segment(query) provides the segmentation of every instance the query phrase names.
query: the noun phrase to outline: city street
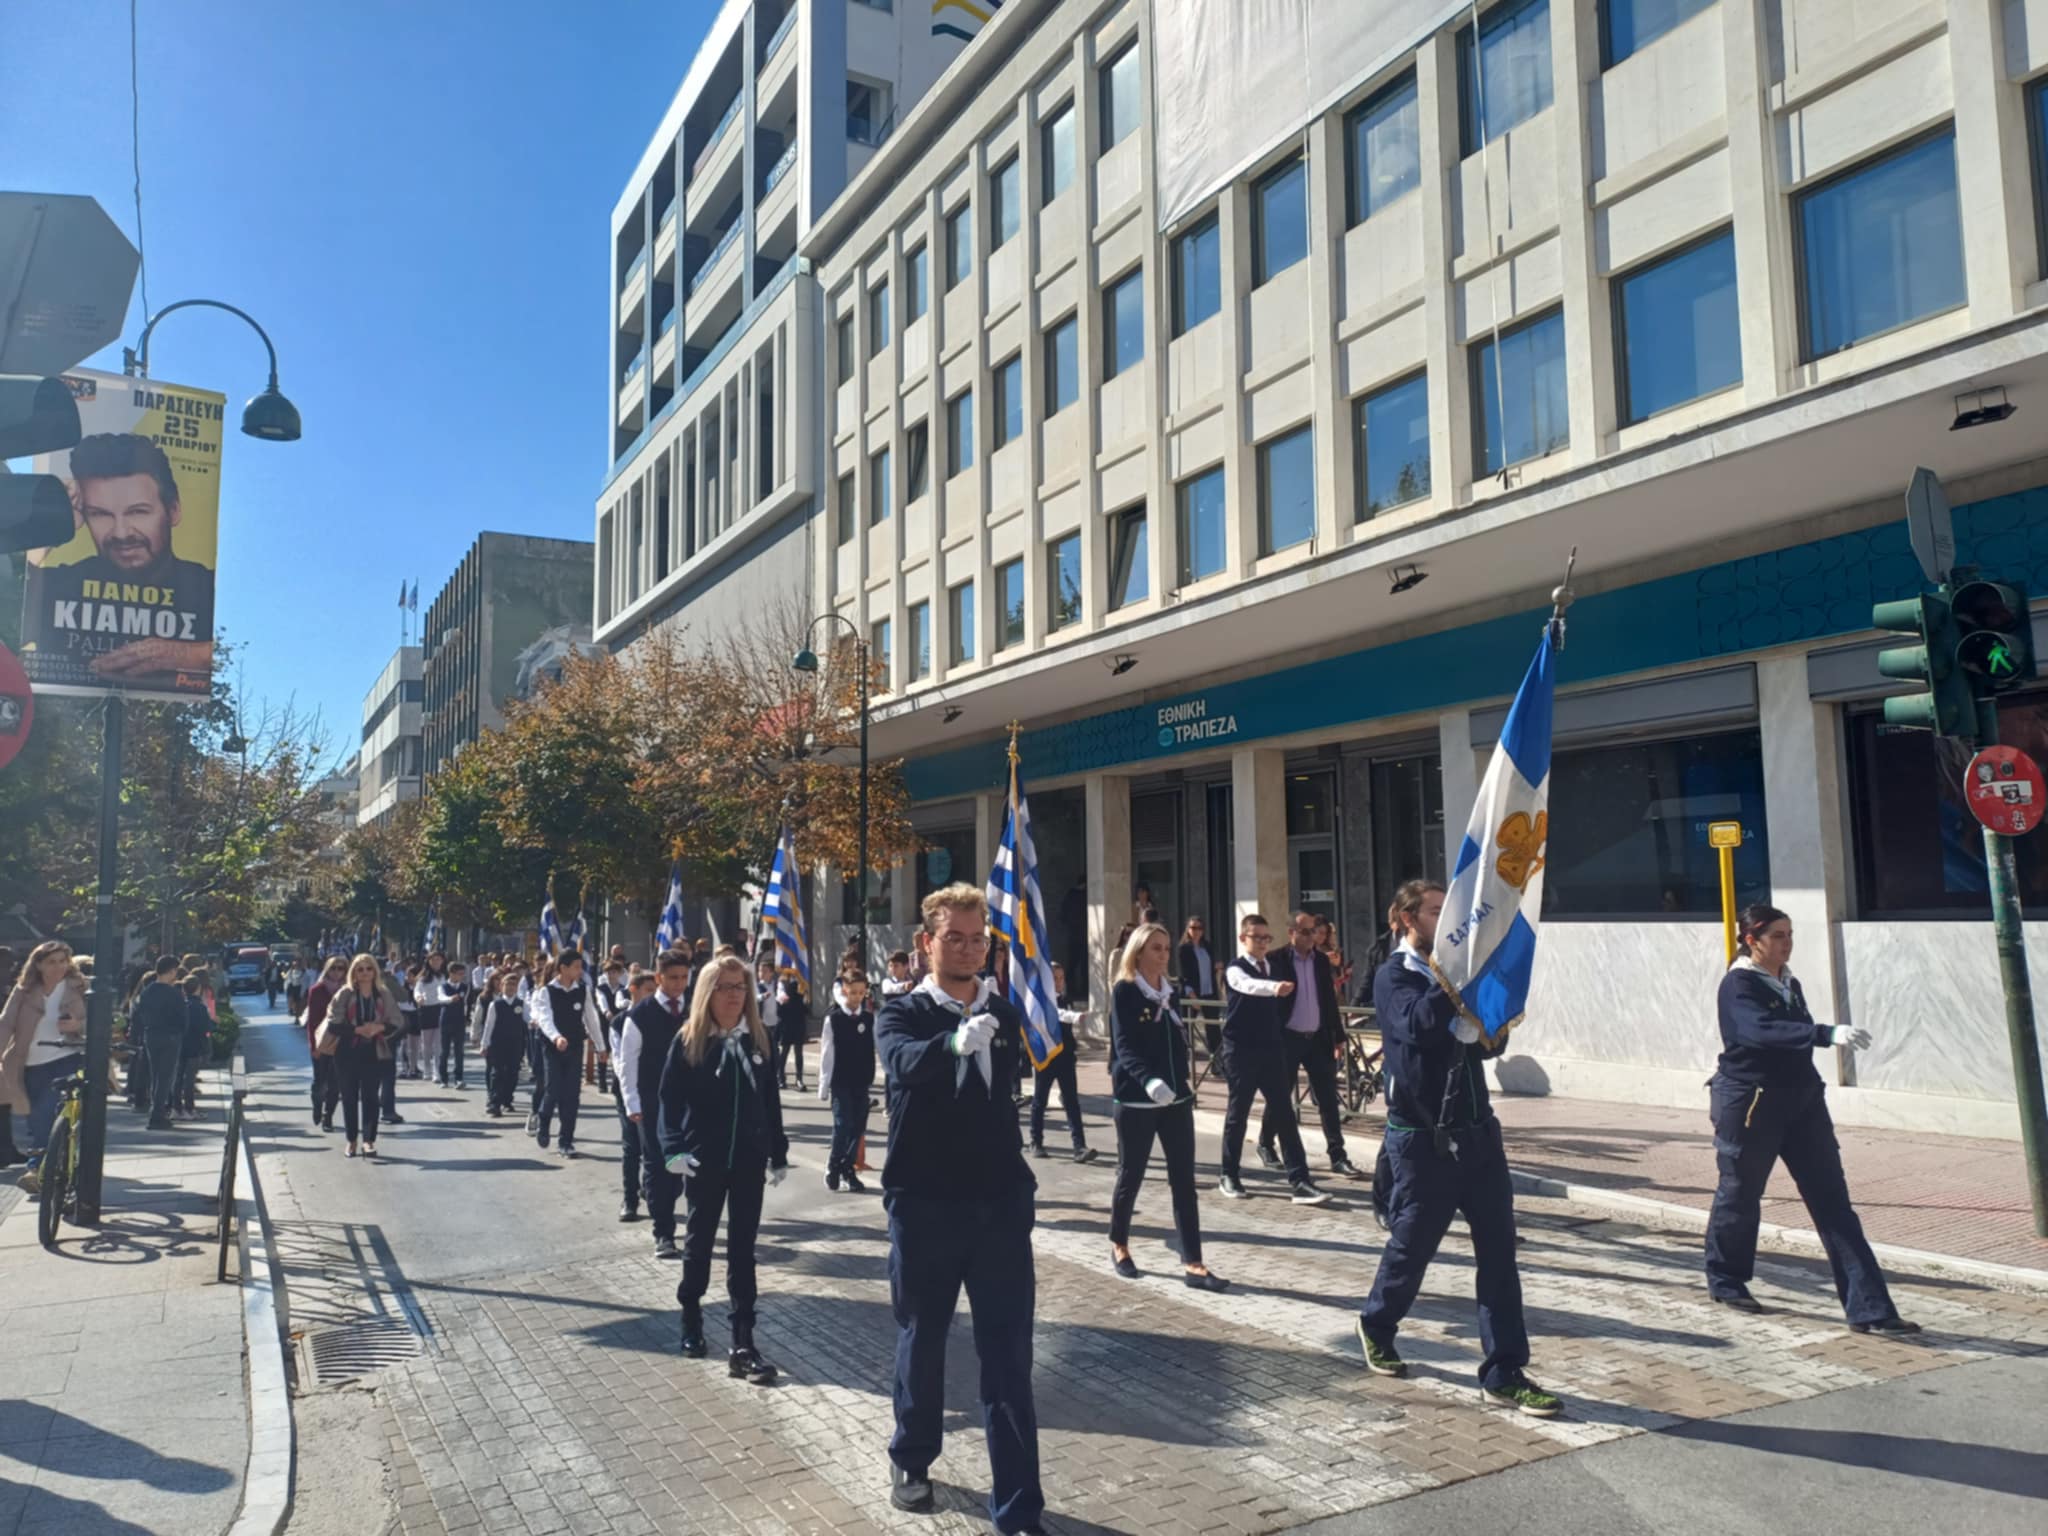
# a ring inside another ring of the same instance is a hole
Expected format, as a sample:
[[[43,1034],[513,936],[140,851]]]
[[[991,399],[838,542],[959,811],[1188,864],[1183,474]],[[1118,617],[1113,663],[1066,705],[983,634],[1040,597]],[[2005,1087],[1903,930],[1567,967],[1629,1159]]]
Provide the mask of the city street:
[[[1098,1163],[1039,1162],[1037,1393],[1052,1528],[1069,1531],[1466,1530],[1608,1533],[1962,1529],[1987,1534],[2038,1530],[2048,1479],[2038,1428],[2048,1410],[2048,1297],[1895,1273],[1900,1309],[1929,1328],[1915,1344],[1856,1337],[1843,1328],[1818,1259],[1767,1252],[1757,1286],[1770,1314],[1749,1320],[1708,1305],[1698,1279],[1697,1238],[1550,1201],[1522,1201],[1522,1255],[1538,1380],[1566,1395],[1570,1412],[1556,1422],[1504,1417],[1475,1401],[1469,1252],[1455,1228],[1402,1344],[1414,1376],[1390,1383],[1362,1370],[1350,1322],[1376,1261],[1378,1235],[1359,1185],[1323,1210],[1294,1209],[1262,1178],[1242,1205],[1204,1195],[1207,1258],[1235,1287],[1214,1297],[1178,1285],[1163,1184],[1141,1203],[1135,1252],[1147,1278],[1132,1284],[1109,1272],[1104,1234],[1114,1142],[1106,1120],[1089,1115]],[[383,1134],[376,1163],[343,1159],[339,1138],[309,1125],[303,1040],[286,1020],[262,1015],[245,1036],[252,1072],[252,1137],[300,1342],[295,1532],[978,1531],[985,1482],[966,1309],[955,1332],[938,1516],[900,1516],[887,1505],[890,1322],[880,1197],[831,1195],[821,1182],[826,1116],[812,1098],[789,1100],[794,1169],[769,1200],[762,1235],[761,1344],[783,1379],[766,1391],[728,1379],[718,1358],[687,1362],[676,1353],[675,1266],[652,1259],[647,1225],[619,1225],[615,1122],[601,1100],[573,1165],[539,1153],[517,1123],[484,1118],[480,1095],[401,1083],[402,1125]],[[724,1322],[717,1274],[708,1314],[715,1347]]]

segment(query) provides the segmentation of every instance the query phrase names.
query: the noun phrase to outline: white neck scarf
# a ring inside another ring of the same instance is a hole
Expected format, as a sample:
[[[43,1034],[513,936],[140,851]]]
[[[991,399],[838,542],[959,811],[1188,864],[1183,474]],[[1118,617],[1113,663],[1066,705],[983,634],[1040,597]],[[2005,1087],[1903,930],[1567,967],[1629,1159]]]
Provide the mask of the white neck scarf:
[[[984,1014],[990,998],[997,991],[997,982],[991,977],[977,977],[977,996],[973,1003],[962,1003],[943,990],[935,972],[926,976],[916,990],[935,999],[943,1008],[961,1018],[970,1020]],[[993,1089],[992,1054],[989,1045],[984,1044],[969,1058],[960,1058],[956,1065],[956,1096],[964,1084],[970,1060],[988,1088]]]
[[[1162,1014],[1178,1026],[1180,1021],[1173,1004],[1174,998],[1173,990],[1170,984],[1161,989],[1154,989],[1141,972],[1134,972],[1132,978],[1142,995],[1155,1004]]]

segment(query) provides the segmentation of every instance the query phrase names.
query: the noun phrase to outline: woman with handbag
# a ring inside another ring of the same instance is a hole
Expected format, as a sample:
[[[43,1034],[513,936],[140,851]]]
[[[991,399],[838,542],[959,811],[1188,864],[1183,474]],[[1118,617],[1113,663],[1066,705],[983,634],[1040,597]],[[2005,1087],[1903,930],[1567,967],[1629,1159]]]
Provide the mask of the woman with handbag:
[[[302,1020],[312,1064],[311,1101],[313,1124],[331,1132],[339,1092],[332,1047],[323,1050],[317,1038],[334,995],[346,986],[347,962],[338,955],[324,960],[316,979],[307,990]]]
[[[36,1189],[35,1164],[56,1117],[58,1084],[83,1064],[86,1011],[83,981],[68,946],[59,941],[45,941],[30,951],[0,1012],[0,1159],[0,1166],[24,1159],[12,1136],[12,1117],[22,1115],[29,1173],[24,1175],[24,1188]]]
[[[315,1050],[324,1046],[332,1052],[346,1131],[345,1156],[356,1157],[360,1138],[363,1154],[375,1157],[383,1065],[391,1056],[390,1042],[398,1023],[396,1007],[382,980],[376,959],[367,953],[357,955],[348,965],[347,982],[331,999]]]

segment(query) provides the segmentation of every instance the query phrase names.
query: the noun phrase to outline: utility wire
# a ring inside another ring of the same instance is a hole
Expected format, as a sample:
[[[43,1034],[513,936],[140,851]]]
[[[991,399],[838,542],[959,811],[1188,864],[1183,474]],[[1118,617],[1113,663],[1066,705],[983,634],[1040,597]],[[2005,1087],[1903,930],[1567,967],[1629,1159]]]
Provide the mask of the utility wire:
[[[144,247],[140,156],[139,95],[138,0],[130,0],[131,62],[131,140],[136,226],[136,240],[144,322],[146,326],[151,317],[151,308],[148,296],[146,258]]]

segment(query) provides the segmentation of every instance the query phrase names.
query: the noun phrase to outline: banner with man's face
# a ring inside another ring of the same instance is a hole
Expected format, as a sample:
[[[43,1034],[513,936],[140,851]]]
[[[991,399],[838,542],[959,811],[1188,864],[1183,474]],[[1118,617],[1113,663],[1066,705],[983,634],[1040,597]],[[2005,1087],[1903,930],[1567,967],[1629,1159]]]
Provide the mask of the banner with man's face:
[[[185,700],[209,696],[213,658],[215,581],[225,399],[221,394],[156,381],[82,370],[64,376],[77,401],[83,436],[75,448],[36,457],[35,470],[63,478],[70,487],[77,532],[65,545],[29,552],[21,661],[40,693],[95,695],[117,690],[131,697]]]

